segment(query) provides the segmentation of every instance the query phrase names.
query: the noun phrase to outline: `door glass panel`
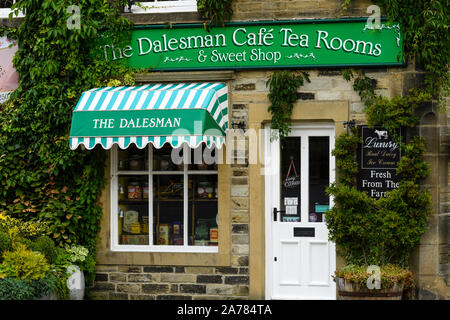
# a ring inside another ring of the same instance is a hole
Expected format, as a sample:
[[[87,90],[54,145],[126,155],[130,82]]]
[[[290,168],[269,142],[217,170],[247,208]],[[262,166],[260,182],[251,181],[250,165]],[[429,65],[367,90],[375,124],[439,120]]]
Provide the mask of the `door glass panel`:
[[[309,137],[309,222],[324,222],[324,212],[328,210],[329,206],[329,198],[325,191],[329,184],[330,159],[329,152],[329,137]]]
[[[280,186],[281,190],[280,195],[281,196],[280,203],[281,210],[280,221],[283,222],[301,222],[300,201],[301,186],[300,183],[300,157],[301,137],[286,137],[281,143],[281,159]]]

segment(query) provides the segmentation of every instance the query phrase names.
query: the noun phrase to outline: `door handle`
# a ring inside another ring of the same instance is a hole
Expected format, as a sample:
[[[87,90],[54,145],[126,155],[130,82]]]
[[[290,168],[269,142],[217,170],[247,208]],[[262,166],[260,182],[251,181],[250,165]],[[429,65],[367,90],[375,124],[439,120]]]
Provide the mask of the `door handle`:
[[[274,207],[273,210],[273,218],[274,220],[272,221],[277,221],[277,213],[285,213],[285,211],[283,210],[276,210],[278,209]]]

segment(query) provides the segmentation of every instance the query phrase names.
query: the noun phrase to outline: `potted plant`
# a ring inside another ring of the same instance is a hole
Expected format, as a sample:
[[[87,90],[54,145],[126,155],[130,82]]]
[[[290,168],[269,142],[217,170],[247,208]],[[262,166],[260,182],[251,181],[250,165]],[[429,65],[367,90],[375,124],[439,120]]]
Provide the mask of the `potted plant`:
[[[412,273],[408,270],[408,261],[411,252],[418,243],[426,228],[427,217],[431,210],[431,198],[428,192],[420,190],[419,181],[428,175],[429,167],[420,159],[425,150],[425,145],[422,139],[415,137],[402,146],[402,157],[398,165],[397,173],[401,178],[398,188],[388,192],[384,198],[374,199],[356,188],[356,176],[358,169],[355,155],[360,138],[356,128],[349,134],[343,134],[337,138],[333,153],[336,157],[336,164],[338,171],[337,183],[331,184],[327,190],[328,194],[334,197],[335,206],[326,213],[326,221],[329,232],[329,238],[336,243],[339,252],[346,260],[347,266],[335,271],[335,276],[339,297],[343,299],[401,299],[403,290],[413,287]]]
[[[80,245],[66,245],[65,248],[59,248],[58,253],[57,264],[59,269],[63,271],[67,277],[66,284],[68,291],[67,298],[71,300],[83,300],[85,291],[85,280],[84,273],[85,265],[89,251],[84,247]]]

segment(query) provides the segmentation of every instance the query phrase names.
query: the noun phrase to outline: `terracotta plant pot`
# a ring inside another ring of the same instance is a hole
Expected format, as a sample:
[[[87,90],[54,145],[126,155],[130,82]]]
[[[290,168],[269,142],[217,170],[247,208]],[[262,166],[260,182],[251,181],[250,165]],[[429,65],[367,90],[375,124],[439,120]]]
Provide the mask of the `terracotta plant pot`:
[[[369,289],[366,287],[361,287],[360,285],[350,282],[349,282],[342,278],[337,277],[336,281],[338,293],[338,299],[343,300],[401,300],[402,298],[404,284],[394,284],[393,288],[387,289]]]

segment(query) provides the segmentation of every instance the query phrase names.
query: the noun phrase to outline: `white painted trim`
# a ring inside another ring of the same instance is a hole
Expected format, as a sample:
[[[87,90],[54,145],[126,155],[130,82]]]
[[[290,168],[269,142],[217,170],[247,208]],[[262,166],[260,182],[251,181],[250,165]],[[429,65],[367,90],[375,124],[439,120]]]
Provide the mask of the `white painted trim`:
[[[131,8],[131,13],[135,14],[156,13],[161,13],[184,12],[197,12],[197,0],[185,0],[171,1],[157,0],[154,2],[140,1],[141,5],[149,8],[142,8],[134,4]],[[125,12],[128,12],[128,8],[126,5]]]
[[[0,18],[9,18],[9,14],[12,12],[14,12],[9,8],[0,8]],[[14,13],[13,18],[21,18],[25,16],[23,13],[23,12],[20,11],[17,17]]]
[[[279,162],[280,152],[273,152],[272,148],[279,148],[279,139],[270,147],[270,124],[264,125],[264,163],[268,164],[268,156],[270,155],[271,160],[269,164],[264,166],[265,181],[265,246],[266,250],[265,281],[265,300],[274,300],[304,300],[319,299],[316,297],[309,297],[295,298],[288,296],[273,296],[273,250],[273,226],[272,222],[273,216],[273,208],[276,204],[278,210],[280,209],[279,198],[280,200],[279,189],[272,186],[279,184],[279,171],[275,161]],[[330,165],[329,170],[330,184],[335,182],[335,157],[331,154],[335,144],[335,127],[333,123],[293,123],[291,127],[293,134],[297,129],[301,133],[292,135],[301,137],[301,148],[305,145],[308,151],[308,139],[303,138],[310,136],[329,136],[330,145],[329,149]],[[329,250],[334,252],[334,257],[333,261],[329,261],[330,270],[331,274],[336,268],[336,254],[335,243],[329,241]],[[308,221],[308,210],[301,209],[301,221]],[[324,300],[335,300],[336,296],[319,297]],[[302,187],[301,196],[308,200],[308,196]],[[309,165],[309,159],[302,159],[302,163]],[[334,204],[332,196],[330,198],[330,208]],[[326,284],[318,283],[312,285],[319,286]],[[304,157],[309,157],[306,151]],[[279,221],[280,215],[278,214],[277,220]],[[306,219],[302,216],[306,213]],[[306,168],[306,173],[310,168]],[[272,175],[268,173],[276,172]],[[302,177],[307,175],[300,174]],[[306,184],[302,182],[302,186]]]
[[[0,8],[0,18],[9,18],[9,14],[12,12],[14,12],[9,8]],[[13,18],[20,17],[24,17],[24,15],[22,11],[20,11],[18,15],[18,16],[13,15]],[[13,3],[16,3],[18,1],[14,0],[13,1]]]
[[[272,299],[272,288],[273,266],[272,260],[273,254],[273,240],[272,242],[273,234],[272,225],[273,199],[279,199],[279,196],[273,195],[273,183],[279,179],[279,174],[275,174],[275,178],[271,173],[275,172],[274,167],[275,161],[279,161],[279,153],[275,153],[276,159],[273,158],[274,154],[270,152],[270,132],[271,134],[270,124],[266,124],[264,128],[264,159],[265,167],[264,165],[265,188],[265,245],[266,249],[265,278],[265,299],[268,300]],[[267,159],[270,154],[272,156],[270,160]]]

